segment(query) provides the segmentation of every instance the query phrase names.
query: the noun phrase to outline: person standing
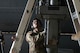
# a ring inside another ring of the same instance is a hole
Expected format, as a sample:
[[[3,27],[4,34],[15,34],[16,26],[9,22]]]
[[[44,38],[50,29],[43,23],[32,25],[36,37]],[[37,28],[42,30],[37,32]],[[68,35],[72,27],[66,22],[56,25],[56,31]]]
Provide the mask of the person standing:
[[[47,53],[46,49],[45,38],[45,32],[43,30],[43,26],[41,22],[38,18],[34,18],[36,19],[33,19],[32,24],[32,30],[28,32],[27,32],[26,36],[26,40],[29,44],[29,53]]]

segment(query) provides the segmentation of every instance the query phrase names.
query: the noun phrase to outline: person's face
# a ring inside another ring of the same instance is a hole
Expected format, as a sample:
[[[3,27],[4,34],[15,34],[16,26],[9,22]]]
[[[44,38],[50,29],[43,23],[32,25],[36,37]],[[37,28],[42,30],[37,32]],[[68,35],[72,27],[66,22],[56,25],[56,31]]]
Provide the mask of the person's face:
[[[37,28],[38,26],[38,21],[37,20],[33,20],[33,24],[32,22],[34,28]]]

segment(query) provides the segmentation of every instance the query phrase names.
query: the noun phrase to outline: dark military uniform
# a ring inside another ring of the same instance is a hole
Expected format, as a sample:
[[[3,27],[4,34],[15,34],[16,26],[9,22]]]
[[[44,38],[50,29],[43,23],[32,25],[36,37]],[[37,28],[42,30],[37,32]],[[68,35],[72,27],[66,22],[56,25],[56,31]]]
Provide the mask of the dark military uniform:
[[[45,39],[44,41],[45,37],[45,34],[43,32],[35,33],[33,31],[29,31],[26,36],[26,39],[29,44],[29,53],[47,53],[46,50],[45,43]]]

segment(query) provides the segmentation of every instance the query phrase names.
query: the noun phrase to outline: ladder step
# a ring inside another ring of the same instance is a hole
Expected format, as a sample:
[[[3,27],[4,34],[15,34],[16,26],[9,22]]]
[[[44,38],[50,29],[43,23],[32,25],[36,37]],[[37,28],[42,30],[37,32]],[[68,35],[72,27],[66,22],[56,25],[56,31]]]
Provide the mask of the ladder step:
[[[74,12],[72,13],[73,19],[74,19],[78,18],[76,14],[76,12]]]
[[[60,35],[64,35],[69,36],[70,35],[74,35],[74,33],[60,33]]]

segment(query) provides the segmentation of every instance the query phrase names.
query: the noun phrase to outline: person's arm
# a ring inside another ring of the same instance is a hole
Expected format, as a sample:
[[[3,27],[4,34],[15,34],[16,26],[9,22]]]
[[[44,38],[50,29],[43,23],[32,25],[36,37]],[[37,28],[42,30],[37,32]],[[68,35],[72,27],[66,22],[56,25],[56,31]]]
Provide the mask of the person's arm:
[[[16,39],[16,35],[13,35],[11,38],[12,41],[15,41]]]
[[[29,31],[26,35],[26,41],[29,42],[33,41],[33,38],[31,37],[32,31]]]

